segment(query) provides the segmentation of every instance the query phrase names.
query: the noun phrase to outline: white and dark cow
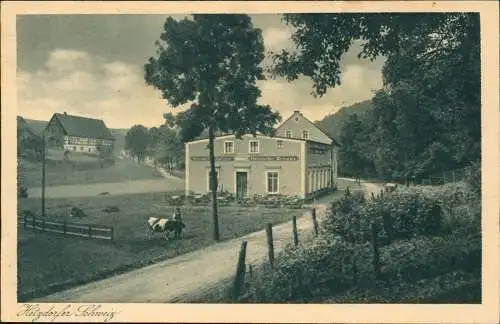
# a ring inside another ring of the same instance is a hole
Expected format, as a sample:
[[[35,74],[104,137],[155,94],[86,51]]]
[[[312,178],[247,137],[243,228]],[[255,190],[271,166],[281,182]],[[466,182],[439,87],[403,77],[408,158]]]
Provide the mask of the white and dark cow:
[[[182,233],[183,228],[186,228],[185,224],[181,221],[172,219],[155,217],[151,217],[147,218],[146,223],[147,228],[146,231],[146,237],[149,241],[154,233],[161,233],[166,240],[168,240],[170,232],[174,232],[175,238],[180,238]]]

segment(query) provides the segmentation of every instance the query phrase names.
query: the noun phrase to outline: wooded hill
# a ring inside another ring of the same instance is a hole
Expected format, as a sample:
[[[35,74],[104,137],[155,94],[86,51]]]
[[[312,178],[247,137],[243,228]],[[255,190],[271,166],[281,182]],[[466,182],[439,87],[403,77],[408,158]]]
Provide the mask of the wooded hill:
[[[319,121],[314,122],[318,126],[337,141],[340,139],[342,126],[346,123],[351,115],[356,114],[360,116],[372,108],[372,104],[371,100],[366,100],[349,106],[345,106],[340,109],[334,114],[330,114]]]

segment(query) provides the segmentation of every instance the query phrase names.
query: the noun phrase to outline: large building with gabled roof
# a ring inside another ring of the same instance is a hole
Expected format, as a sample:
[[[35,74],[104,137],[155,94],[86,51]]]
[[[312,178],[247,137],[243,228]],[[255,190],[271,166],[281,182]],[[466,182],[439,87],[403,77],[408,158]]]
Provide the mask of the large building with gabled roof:
[[[232,134],[217,136],[214,141],[214,147],[216,160],[217,190],[230,192],[241,198],[252,195],[295,195],[308,198],[335,186],[337,175],[337,157],[338,143],[296,110],[291,116],[275,129],[275,136],[266,136],[259,133],[255,136],[248,134],[239,139]],[[186,188],[186,194],[194,193],[199,194],[211,191],[209,171],[210,167],[209,160],[208,139],[204,138],[185,143]]]
[[[112,154],[114,147],[114,143],[115,139],[106,125],[103,120],[71,115],[64,113],[55,113],[48,123],[45,129],[45,136],[50,138],[60,147],[66,151],[96,154],[96,153],[107,154]]]

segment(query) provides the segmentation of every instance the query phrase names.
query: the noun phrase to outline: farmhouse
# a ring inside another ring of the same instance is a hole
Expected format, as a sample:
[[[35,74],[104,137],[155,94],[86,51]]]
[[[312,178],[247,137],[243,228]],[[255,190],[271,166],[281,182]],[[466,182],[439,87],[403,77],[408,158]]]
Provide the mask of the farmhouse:
[[[214,141],[214,149],[216,162],[217,186],[217,191],[228,191],[233,193],[239,198],[256,194],[271,194],[296,195],[307,198],[324,189],[333,187],[337,176],[337,143],[298,111],[295,111],[292,116],[282,123],[275,131],[275,136],[253,135],[248,134],[239,139],[232,135],[217,136]],[[200,139],[185,143],[186,157],[186,192],[203,193],[211,191],[210,184],[208,139]]]
[[[66,114],[55,113],[50,120],[45,129],[45,135],[66,151],[72,151],[84,153],[97,153],[112,154],[115,140],[110,131],[102,120],[70,115]]]

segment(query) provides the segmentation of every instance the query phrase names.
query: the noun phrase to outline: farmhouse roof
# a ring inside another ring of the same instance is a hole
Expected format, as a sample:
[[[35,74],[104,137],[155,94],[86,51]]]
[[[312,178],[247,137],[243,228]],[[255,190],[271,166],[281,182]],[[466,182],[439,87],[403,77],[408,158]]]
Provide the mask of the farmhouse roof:
[[[54,120],[59,122],[65,133],[69,136],[82,137],[115,140],[110,131],[105,124],[103,120],[90,118],[79,116],[68,115],[68,114],[55,113],[49,122],[49,124]]]
[[[276,131],[280,128],[293,117],[299,115],[307,122],[311,125],[311,126],[316,128],[328,138],[333,141],[331,142],[339,147],[340,145],[330,134],[317,124],[312,122],[306,117],[298,110],[295,110],[293,114],[291,115],[278,126],[277,125]]]
[[[298,113],[302,116],[304,120],[316,128],[332,141],[333,145],[340,146],[339,142],[336,141],[330,134],[317,124],[312,122],[297,110],[296,109],[292,115],[291,115],[284,121],[273,130],[276,131],[288,121]],[[198,141],[208,139],[208,130],[204,130],[200,135],[192,139],[191,141]],[[234,135],[234,132],[225,132],[215,131],[214,134],[215,138],[222,137],[230,135]],[[310,140],[305,140],[303,141],[325,144],[323,143],[308,139]],[[268,136],[266,137],[282,138],[286,137],[281,137],[272,135],[274,136]],[[259,135],[263,135],[264,134],[256,133]]]

